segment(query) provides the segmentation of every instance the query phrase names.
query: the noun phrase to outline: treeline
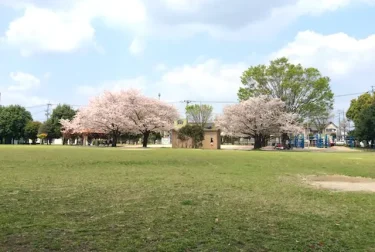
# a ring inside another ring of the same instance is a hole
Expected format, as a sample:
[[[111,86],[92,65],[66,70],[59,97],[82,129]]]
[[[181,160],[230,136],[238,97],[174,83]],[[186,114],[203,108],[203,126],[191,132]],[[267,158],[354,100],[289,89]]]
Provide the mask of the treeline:
[[[34,145],[38,138],[45,138],[47,143],[51,143],[52,139],[59,138],[61,137],[61,128],[60,119],[68,119],[70,120],[75,116],[76,112],[71,106],[64,104],[62,105],[58,105],[53,111],[49,119],[44,122],[34,121],[30,112],[23,107],[18,105],[0,106],[0,144],[13,144],[17,141],[28,144],[30,139]]]

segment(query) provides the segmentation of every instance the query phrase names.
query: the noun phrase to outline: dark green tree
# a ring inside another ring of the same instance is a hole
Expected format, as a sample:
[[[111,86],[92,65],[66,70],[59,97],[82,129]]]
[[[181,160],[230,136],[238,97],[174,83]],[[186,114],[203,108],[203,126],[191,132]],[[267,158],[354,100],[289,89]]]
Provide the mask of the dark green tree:
[[[198,148],[200,147],[202,142],[204,139],[204,129],[199,125],[192,125],[188,124],[181,128],[178,132],[178,137],[179,139],[184,141],[189,139],[190,137],[193,141],[194,148]]]
[[[362,112],[358,115],[357,120],[355,132],[356,137],[360,140],[365,140],[369,143],[371,140],[371,144],[373,148],[375,137],[375,104],[374,104],[370,106],[361,111]]]
[[[19,139],[24,137],[24,132],[26,125],[29,121],[32,121],[32,117],[30,112],[23,107],[18,105],[9,105],[11,106],[1,107],[0,112],[0,135],[2,139],[2,142],[9,143],[13,143],[13,140]]]
[[[32,144],[36,144],[37,137],[39,130],[39,129],[42,124],[41,122],[37,121],[30,121],[26,124],[25,129],[25,133],[24,131],[25,138],[30,139],[32,140]]]
[[[162,138],[160,133],[158,132],[154,133],[151,133],[150,137],[150,141],[151,140],[153,144],[155,144],[157,140],[161,140],[161,138]]]
[[[357,98],[352,100],[349,108],[346,114],[346,116],[349,120],[353,121],[356,126],[359,122],[359,118],[361,114],[361,112],[375,103],[375,95],[371,95],[370,93],[365,93]]]
[[[50,125],[51,123],[52,127],[50,132],[48,135],[48,139],[49,137],[54,138],[60,138],[62,137],[60,120],[62,119],[66,119],[71,120],[73,119],[76,113],[76,109],[75,111],[70,105],[64,104],[59,104],[53,111],[50,118],[49,117],[50,122],[47,124]]]
[[[38,134],[45,134],[47,135],[46,140],[47,140],[47,144],[51,144],[53,139],[58,137],[56,131],[56,126],[51,118],[40,125],[38,132]]]

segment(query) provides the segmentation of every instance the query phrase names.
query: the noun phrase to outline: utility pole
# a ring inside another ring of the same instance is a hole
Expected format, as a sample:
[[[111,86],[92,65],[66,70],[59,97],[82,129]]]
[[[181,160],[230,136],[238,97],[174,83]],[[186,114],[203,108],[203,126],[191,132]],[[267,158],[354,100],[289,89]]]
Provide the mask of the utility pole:
[[[50,115],[50,107],[53,105],[49,103],[47,104],[47,108],[45,112],[47,113],[45,113],[46,117],[46,120],[48,120]]]
[[[341,112],[342,111],[338,110],[339,118],[339,123],[338,127],[339,133],[339,140],[341,140]]]
[[[185,100],[182,102],[186,103],[186,107],[189,106],[190,102],[191,103],[193,102],[190,100]]]

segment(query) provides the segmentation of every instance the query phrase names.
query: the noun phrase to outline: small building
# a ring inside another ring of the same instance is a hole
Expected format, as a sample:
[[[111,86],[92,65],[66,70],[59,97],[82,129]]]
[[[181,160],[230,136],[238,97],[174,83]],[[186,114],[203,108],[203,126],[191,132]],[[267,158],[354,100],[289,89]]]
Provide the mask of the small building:
[[[203,139],[201,148],[204,149],[220,149],[221,147],[221,132],[219,129],[215,129],[215,126],[213,122],[207,122],[204,128],[204,141]],[[188,120],[186,119],[179,119],[174,122],[174,128],[171,132],[171,138],[172,148],[194,148],[192,139],[185,140],[180,140],[178,137],[178,130],[185,126],[189,124],[194,125],[195,123],[188,122]]]
[[[221,134],[220,130],[212,129],[205,129],[204,132],[204,139],[202,143],[201,149],[221,149]],[[194,144],[192,139],[182,140],[178,138],[178,130],[174,129],[173,131],[172,129],[172,148],[194,148]]]

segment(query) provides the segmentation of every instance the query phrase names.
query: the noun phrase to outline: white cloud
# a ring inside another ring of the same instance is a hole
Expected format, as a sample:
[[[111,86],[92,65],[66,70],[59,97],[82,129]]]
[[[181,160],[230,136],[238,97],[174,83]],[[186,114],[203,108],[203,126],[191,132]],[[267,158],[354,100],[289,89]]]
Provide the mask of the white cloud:
[[[125,89],[133,88],[137,89],[144,90],[146,86],[146,79],[143,77],[139,77],[131,79],[126,79],[110,81],[106,81],[96,86],[92,86],[86,85],[78,86],[77,91],[78,95],[83,95],[89,97],[97,95],[106,90],[113,91],[117,91]]]
[[[25,91],[37,88],[40,86],[40,80],[34,76],[30,74],[21,72],[11,72],[9,77],[13,80],[14,84],[10,85],[8,88],[9,91]]]
[[[240,85],[240,77],[243,71],[248,67],[245,63],[225,64],[218,60],[214,59],[210,59],[203,62],[174,68],[166,72],[162,75],[158,85],[158,89],[164,98],[173,101],[177,101],[189,99],[193,100],[212,101],[237,101],[237,92]]]
[[[132,42],[129,48],[130,53],[133,55],[138,55],[142,54],[145,49],[145,46],[144,41],[143,41],[139,38],[135,38]]]
[[[34,95],[28,95],[24,93],[16,92],[5,92],[3,96],[3,100],[4,104],[18,104],[24,106],[32,106],[46,104],[49,102],[48,100]]]
[[[344,33],[339,33],[327,35],[320,34],[312,31],[299,32],[292,43],[290,43],[269,57],[271,58],[286,56],[294,63],[301,63],[305,68],[310,66],[318,68],[324,75],[329,76],[332,80],[332,88],[336,95],[351,93],[356,93],[369,90],[375,78],[375,34],[362,39],[358,39],[350,36]],[[336,99],[336,106],[342,109],[344,105],[349,106],[349,101],[354,97],[341,97]]]
[[[23,55],[27,56],[39,51],[56,52],[69,52],[77,49],[85,43],[90,43],[94,37],[95,31],[88,21],[83,18],[77,17],[68,12],[58,11],[35,7],[27,7],[23,16],[11,22],[5,36],[5,40],[8,44],[19,47]]]
[[[61,3],[47,5],[42,1],[30,1],[15,1],[12,6],[24,9],[24,15],[11,22],[4,36],[0,39],[6,43],[6,44],[20,48],[21,55],[28,56],[38,52],[71,52],[80,48],[86,45],[92,46],[94,48],[101,48],[95,42],[95,30],[91,23],[95,19],[100,19],[110,26],[117,26],[122,27],[127,26],[135,28],[136,24],[144,21],[146,16],[144,7],[139,0],[128,0],[130,1],[114,0],[103,1],[99,0],[79,0],[75,2],[71,1],[66,4],[67,7],[62,7]]]
[[[244,63],[226,64],[216,59],[207,59],[207,60],[195,62],[195,63],[167,69],[160,73],[160,77],[154,81],[141,77],[130,79],[126,79],[114,81],[108,81],[95,86],[84,85],[77,88],[77,93],[82,100],[82,96],[87,97],[94,96],[99,94],[105,90],[111,90],[113,91],[123,89],[134,88],[141,89],[144,94],[148,96],[157,98],[159,93],[161,94],[161,99],[168,102],[173,102],[180,110],[183,114],[184,107],[183,100],[204,101],[237,102],[237,92],[240,86],[240,77],[242,73],[248,66]],[[220,112],[223,104],[212,103],[215,107],[215,112]]]
[[[359,3],[372,4],[374,0],[267,0],[261,1],[235,0],[231,1],[223,0],[106,0],[47,1],[41,0],[3,0],[4,4],[25,10],[23,16],[12,21],[2,39],[8,44],[19,47],[21,52],[25,56],[38,52],[70,52],[87,45],[97,48],[101,47],[95,43],[95,29],[92,21],[99,20],[109,27],[117,29],[124,29],[131,32],[132,36],[144,38],[148,36],[156,36],[165,39],[186,37],[201,33],[206,33],[213,37],[221,39],[255,39],[264,38],[279,32],[292,22],[304,15],[319,15],[328,11],[334,11],[340,8],[346,7],[353,3]],[[141,52],[144,48],[140,40],[136,38],[130,47],[131,52]]]
[[[289,43],[288,45],[271,56],[276,57],[285,56],[296,62],[300,62],[304,65],[310,65],[318,67],[322,69],[326,72],[336,77],[345,76],[353,73],[357,71],[362,71],[375,63],[375,34],[363,39],[356,39],[344,33],[339,33],[328,35],[324,35],[311,31],[306,31],[298,33],[293,42]]]

